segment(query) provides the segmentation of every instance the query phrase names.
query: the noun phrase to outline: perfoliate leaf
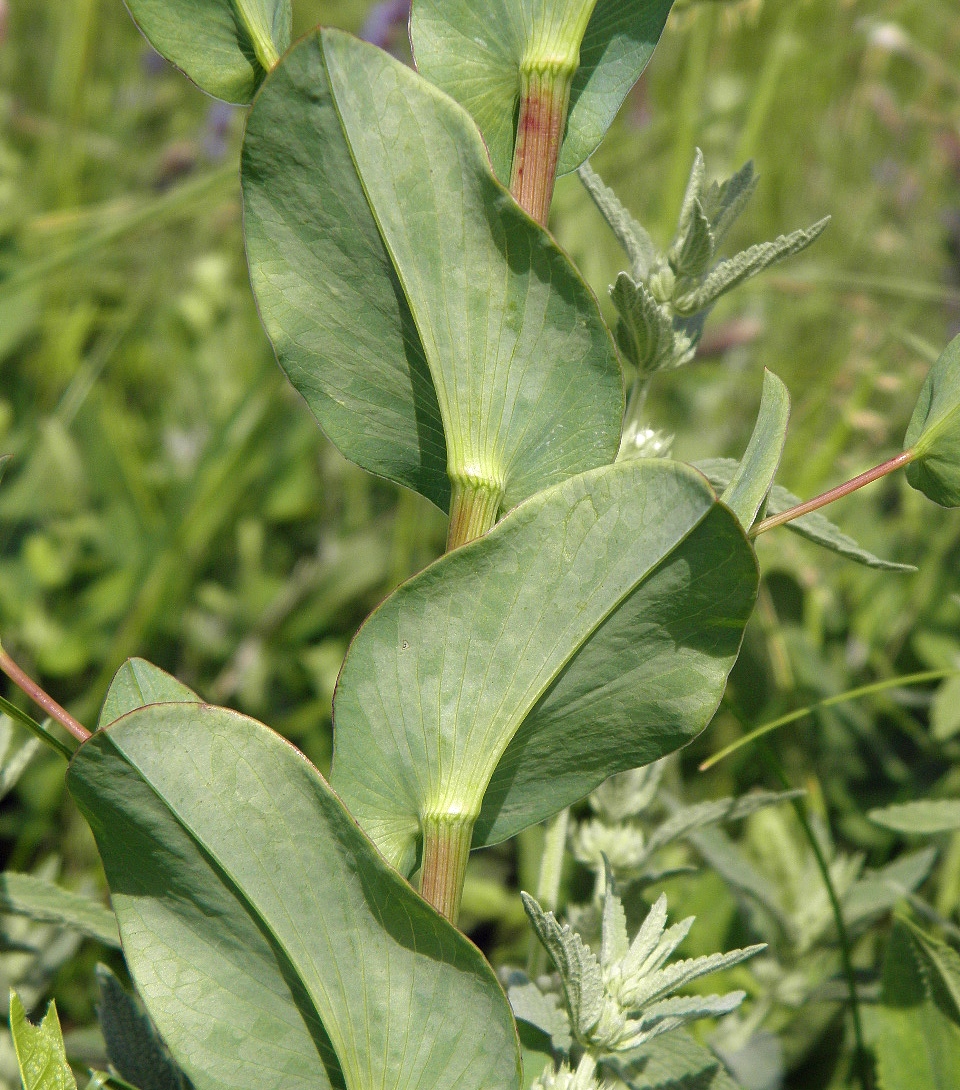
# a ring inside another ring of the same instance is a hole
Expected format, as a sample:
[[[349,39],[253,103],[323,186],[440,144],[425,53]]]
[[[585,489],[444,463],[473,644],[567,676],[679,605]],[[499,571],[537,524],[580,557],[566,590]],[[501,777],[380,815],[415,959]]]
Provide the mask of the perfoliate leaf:
[[[633,280],[638,282],[646,279],[659,259],[659,253],[648,232],[627,210],[611,188],[607,187],[587,161],[578,168],[578,176],[600,212],[608,224],[630,260],[630,270]]]
[[[945,507],[960,507],[960,336],[953,339],[932,367],[922,388],[904,440],[904,448],[915,452],[915,460],[908,465],[906,471],[908,482],[935,502]]]
[[[812,542],[873,569],[903,572],[916,571],[914,566],[883,560],[862,547],[819,512],[815,511],[786,523],[785,528]],[[716,458],[694,463],[716,489],[722,490],[730,485],[739,464],[733,459]],[[777,514],[796,506],[802,502],[799,498],[781,486],[774,484],[770,490],[767,500],[766,513],[770,515]]]
[[[10,1026],[22,1083],[24,1090],[77,1090],[76,1080],[67,1061],[55,1001],[51,1003],[41,1023],[35,1026],[28,1019],[22,1003],[16,992],[10,991]]]
[[[266,73],[289,44],[292,24],[291,0],[126,0],[127,7],[143,33],[157,51],[179,68],[202,89],[215,97],[234,103],[249,103]]]
[[[249,118],[242,165],[246,241],[254,293],[281,364],[335,444],[358,465],[419,491],[444,509],[448,503],[451,481],[482,481],[501,495],[506,509],[551,483],[614,459],[624,403],[616,351],[589,288],[548,234],[527,216],[494,177],[475,124],[456,103],[394,58],[340,32],[322,29],[296,44],[265,83]]]
[[[262,1090],[266,1085],[305,1090],[335,1086],[378,1087],[402,1085],[412,1090],[520,1088],[519,1051],[509,1004],[481,953],[418,897],[374,850],[318,772],[288,743],[262,725],[231,711],[201,704],[167,703],[140,708],[97,733],[77,751],[67,775],[68,788],[88,819],[98,843],[119,921],[127,964],[154,1024],[197,1090]]]
[[[149,704],[173,702],[198,702],[198,697],[189,688],[161,669],[142,659],[133,658],[126,661],[116,673],[107,694],[99,719],[99,728],[103,728],[129,712]]]
[[[25,917],[36,922],[50,924],[76,931],[107,946],[119,949],[120,943],[116,920],[112,911],[91,898],[63,889],[52,882],[31,874],[6,871],[0,874],[0,912]]]
[[[557,173],[569,173],[585,161],[601,141],[625,97],[646,66],[662,33],[673,0],[512,0],[491,0],[480,5],[470,0],[415,0],[411,18],[411,39],[419,71],[468,109],[484,136],[495,171],[503,181],[510,177],[515,138],[515,119],[521,91],[522,71],[559,57],[578,65],[572,80],[568,118]],[[583,33],[582,14],[593,9]]]
[[[474,843],[494,843],[580,799],[612,773],[657,759],[693,738],[711,718],[736,655],[756,589],[755,559],[733,515],[717,502],[699,473],[663,459],[641,459],[608,466],[571,479],[526,501],[482,539],[449,553],[394,592],[361,628],[345,659],[334,703],[335,749],[332,784],[390,862],[408,874],[415,862],[422,819],[453,813],[466,822],[478,817]]]
[[[141,1010],[135,999],[126,992],[110,969],[103,965],[98,965],[96,971],[101,1001],[97,1008],[98,1022],[106,1045],[108,1057],[113,1068],[125,1081],[140,1090],[189,1090],[185,1077],[169,1055],[146,1014]]]
[[[786,387],[776,375],[765,368],[761,403],[757,421],[744,455],[730,483],[721,496],[721,500],[734,511],[745,530],[749,530],[770,490],[779,465],[785,440],[790,411],[790,398]]]
[[[674,299],[673,303],[678,314],[692,314],[710,306],[723,294],[777,262],[802,251],[814,242],[823,233],[831,218],[826,217],[809,228],[797,230],[786,236],[780,236],[775,240],[755,245],[731,258],[721,262],[712,270],[701,285]]]
[[[960,830],[960,800],[943,799],[939,800],[920,800],[872,810],[868,814],[869,819],[876,824],[896,832],[914,835],[930,835],[950,831]]]

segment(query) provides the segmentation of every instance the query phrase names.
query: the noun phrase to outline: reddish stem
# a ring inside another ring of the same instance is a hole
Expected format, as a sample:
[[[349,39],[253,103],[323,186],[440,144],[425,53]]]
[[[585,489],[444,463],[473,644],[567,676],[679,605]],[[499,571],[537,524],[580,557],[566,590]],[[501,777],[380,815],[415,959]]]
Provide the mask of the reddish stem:
[[[915,451],[909,450],[814,498],[778,514],[766,518],[752,528],[749,536],[753,537],[819,509],[908,464],[915,458]]]
[[[557,72],[534,70],[524,75],[510,188],[517,202],[542,226],[546,227],[555,183],[557,164],[566,121],[570,89],[570,78],[558,77]]]
[[[60,723],[69,733],[82,743],[91,737],[91,733],[75,719],[20,668],[1,647],[0,649],[0,668],[27,696],[53,719]]]

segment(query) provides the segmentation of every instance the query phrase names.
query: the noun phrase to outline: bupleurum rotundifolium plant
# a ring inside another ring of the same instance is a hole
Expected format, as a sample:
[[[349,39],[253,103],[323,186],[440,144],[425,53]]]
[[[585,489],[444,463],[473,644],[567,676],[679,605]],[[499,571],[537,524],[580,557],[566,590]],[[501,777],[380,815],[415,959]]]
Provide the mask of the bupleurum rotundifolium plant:
[[[758,423],[742,460],[691,467],[665,457],[670,444],[643,415],[645,389],[658,372],[690,363],[714,302],[746,279],[813,243],[827,221],[723,258],[723,240],[757,185],[751,166],[710,186],[698,152],[673,241],[662,251],[587,163],[655,49],[673,0],[414,0],[410,29],[417,70],[340,31],[320,28],[291,46],[289,0],[127,0],[150,42],[212,96],[250,105],[241,163],[246,244],[252,288],[280,364],[333,442],[356,464],[423,495],[450,514],[448,553],[394,592],[364,624],[346,656],[335,698],[332,788],[292,745],[247,716],[206,704],[173,678],[136,659],[119,670],[93,735],[73,720],[0,652],[1,666],[81,745],[75,747],[5,702],[4,708],[70,758],[67,785],[96,837],[129,972],[172,1061],[130,997],[104,976],[102,1016],[115,1074],[201,1090],[448,1088],[591,1087],[607,1075],[640,1087],[638,1049],[664,1041],[674,1077],[703,1073],[703,1049],[679,1029],[696,1018],[731,1014],[743,995],[672,994],[708,972],[732,967],[762,948],[671,961],[692,921],[666,926],[666,900],[657,898],[631,940],[613,874],[643,880],[655,850],[715,822],[743,817],[780,796],[676,815],[644,844],[639,828],[580,825],[574,849],[595,868],[600,951],[530,896],[523,903],[558,975],[511,985],[519,1020],[542,1034],[523,1071],[515,1016],[490,966],[455,927],[469,849],[502,841],[578,802],[615,773],[654,763],[696,737],[715,713],[758,590],[753,536],[781,524],[867,565],[886,567],[816,512],[828,501],[905,464],[910,483],[943,505],[960,505],[960,340],[932,368],[899,457],[804,505],[774,482],[790,413],[786,388],[767,372]],[[611,290],[617,325],[609,331],[596,298],[546,227],[556,174],[577,171],[629,258]],[[72,1086],[53,1009],[38,1028],[14,1004],[11,1023],[27,1090],[47,1070],[58,1086]],[[406,880],[420,870],[420,897]]]

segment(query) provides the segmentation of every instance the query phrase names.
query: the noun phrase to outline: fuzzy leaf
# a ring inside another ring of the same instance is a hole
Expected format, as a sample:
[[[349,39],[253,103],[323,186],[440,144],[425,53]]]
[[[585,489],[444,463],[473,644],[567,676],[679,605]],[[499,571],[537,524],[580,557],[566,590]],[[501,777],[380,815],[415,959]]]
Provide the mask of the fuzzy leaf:
[[[710,306],[723,294],[777,262],[802,251],[814,242],[823,233],[831,218],[826,217],[806,229],[800,229],[775,240],[755,245],[731,258],[721,262],[713,269],[701,285],[673,301],[678,314],[692,314]]]
[[[907,894],[917,889],[928,876],[936,859],[936,849],[932,847],[913,852],[906,853],[878,870],[866,873],[841,897],[844,917],[850,927],[861,925],[891,910]]]
[[[173,702],[195,702],[199,699],[189,688],[167,673],[143,659],[133,658],[127,660],[118,670],[112,681],[99,717],[99,728],[103,728],[131,711],[149,704]]]
[[[616,341],[625,358],[644,374],[688,362],[687,356],[692,352],[692,347],[685,342],[681,344],[679,354],[676,350],[673,322],[669,312],[659,304],[643,283],[635,283],[627,273],[621,271],[611,292],[611,297],[619,317],[616,329]]]
[[[450,478],[481,479],[503,490],[506,509],[564,477],[612,461],[618,447],[623,401],[619,361],[594,296],[549,234],[528,218],[492,174],[482,141],[470,117],[454,102],[390,55],[337,31],[321,30],[298,42],[267,80],[248,121],[242,164],[246,241],[254,293],[281,364],[337,447],[360,466],[419,491],[444,509],[449,504]]]
[[[941,800],[920,800],[872,810],[868,814],[869,819],[876,824],[895,832],[913,835],[930,835],[960,829],[960,800],[943,799]]]
[[[474,843],[496,843],[583,797],[612,773],[660,758],[697,734],[712,716],[736,654],[756,588],[755,560],[739,526],[694,470],[666,460],[641,459],[604,467],[542,492],[514,511],[484,537],[447,554],[394,592],[364,624],[346,656],[334,703],[335,749],[332,784],[393,866],[411,873],[423,816],[452,812],[466,819],[479,814]]]
[[[552,1046],[556,1050],[565,1053],[569,1051],[571,1043],[569,1020],[564,1009],[560,1006],[557,995],[541,991],[537,984],[527,978],[524,974],[518,972],[513,974],[507,983],[507,993],[515,1018],[537,1028],[549,1038]]]
[[[665,766],[665,762],[655,762],[649,765],[623,772],[609,778],[591,794],[589,800],[591,808],[609,825],[618,824],[640,814],[650,806],[660,785]]]
[[[914,566],[888,561],[878,557],[862,547],[818,511],[793,520],[786,524],[785,528],[812,542],[865,566],[878,570],[909,572],[917,570]],[[716,489],[723,490],[729,485],[736,471],[738,464],[735,460],[719,458],[700,461],[694,464],[707,478]],[[798,505],[802,501],[782,486],[774,484],[768,494],[766,512],[771,515],[780,513]]]
[[[790,412],[790,398],[786,387],[776,375],[765,368],[761,404],[756,424],[743,457],[730,483],[721,496],[721,500],[734,511],[745,530],[749,530],[770,490],[781,459]]]
[[[157,51],[179,68],[205,92],[232,103],[249,103],[266,73],[289,45],[292,23],[291,0],[125,0],[127,7],[143,33]]]
[[[956,336],[950,343],[932,367],[922,388],[904,440],[904,448],[915,452],[916,458],[906,469],[908,482],[935,502],[945,507],[960,507],[960,336]]]
[[[686,1031],[677,1030],[646,1043],[627,1059],[612,1056],[607,1062],[631,1090],[739,1090],[738,1086],[726,1071],[715,1055],[694,1040]]]
[[[735,174],[721,183],[714,181],[700,198],[704,213],[710,223],[715,242],[715,248],[719,246],[734,223],[746,206],[756,189],[759,180],[755,174],[752,162],[748,162]]]
[[[611,188],[607,187],[589,163],[585,162],[578,168],[578,175],[585,188],[628,256],[633,280],[637,282],[644,280],[651,272],[659,257],[658,251],[648,232],[627,210]]]
[[[35,1026],[29,1021],[19,996],[11,990],[10,1001],[10,1026],[22,1083],[24,1090],[77,1090],[76,1080],[67,1061],[55,1002],[51,1002],[41,1023]]]
[[[98,964],[96,972],[100,995],[100,1002],[97,1009],[99,1026],[103,1035],[111,1065],[125,1081],[140,1090],[189,1090],[183,1074],[170,1057],[146,1014],[141,1010],[135,999],[126,992],[110,969]]]
[[[67,787],[91,824],[111,889],[129,969],[154,1024],[197,1090],[263,1090],[264,1085],[297,1088],[406,1086],[410,1090],[519,1088],[519,1049],[510,1008],[491,970],[475,947],[423,902],[374,850],[318,772],[288,743],[259,723],[231,711],[200,704],[153,704],[128,714],[81,745],[68,770]]]
[[[707,271],[713,258],[715,250],[715,241],[710,223],[704,212],[699,199],[693,202],[684,232],[671,249],[670,254],[670,263],[679,279],[698,279]]]
[[[0,874],[0,912],[25,917],[34,921],[74,930],[107,946],[119,949],[120,943],[116,920],[112,911],[91,898],[63,889],[52,882],[31,874],[6,871]]]
[[[503,181],[510,178],[515,138],[515,120],[521,88],[521,64],[533,66],[539,57],[580,57],[572,83],[568,118],[558,164],[560,175],[576,169],[598,146],[626,96],[647,65],[661,34],[674,0],[512,0],[490,0],[480,5],[471,0],[415,0],[411,18],[411,37],[418,70],[467,108],[484,135],[496,173]],[[581,43],[574,32],[582,12],[593,8]]]

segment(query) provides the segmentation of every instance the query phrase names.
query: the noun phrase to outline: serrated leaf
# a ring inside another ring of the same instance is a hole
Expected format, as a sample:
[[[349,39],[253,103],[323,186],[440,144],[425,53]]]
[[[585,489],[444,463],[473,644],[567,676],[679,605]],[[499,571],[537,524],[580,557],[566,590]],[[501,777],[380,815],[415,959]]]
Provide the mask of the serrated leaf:
[[[676,1030],[641,1046],[629,1059],[611,1057],[607,1062],[631,1090],[688,1090],[740,1090],[716,1055],[698,1043],[685,1030]]]
[[[242,166],[246,241],[254,293],[281,364],[335,444],[357,464],[414,489],[446,509],[452,480],[482,480],[501,492],[507,508],[555,481],[614,459],[619,439],[624,394],[616,352],[591,291],[549,235],[524,213],[494,177],[474,123],[457,104],[397,60],[338,31],[322,30],[296,44],[267,80],[248,119]]]
[[[120,943],[116,920],[112,911],[90,898],[59,887],[54,883],[31,874],[7,871],[0,874],[0,912],[25,917],[39,923],[51,924],[76,931],[109,947],[120,948]]]
[[[907,482],[943,507],[960,507],[960,336],[953,339],[930,370],[922,388],[904,439],[904,448],[915,452],[916,458],[906,468]]]
[[[854,884],[841,898],[844,917],[849,927],[856,927],[890,911],[908,894],[917,889],[928,876],[936,859],[936,849],[931,847],[914,852],[906,853],[878,870],[868,872]]]
[[[684,232],[671,249],[670,262],[678,278],[684,280],[700,278],[707,271],[713,258],[715,250],[715,241],[710,223],[705,214],[698,198],[693,203]]]
[[[888,561],[878,557],[862,547],[818,511],[793,520],[786,524],[785,528],[812,542],[865,566],[878,570],[909,572],[917,570],[914,566]],[[694,464],[718,491],[725,489],[733,478],[738,465],[735,460],[718,458],[699,461]],[[799,498],[781,486],[774,484],[768,495],[766,511],[769,515],[779,514],[801,503]]]
[[[96,973],[100,996],[100,1002],[97,1008],[98,1022],[103,1035],[111,1065],[121,1077],[138,1090],[188,1090],[184,1075],[172,1060],[149,1019],[132,996],[125,991],[109,968],[98,964]]]
[[[509,180],[515,141],[515,118],[521,90],[521,64],[534,68],[539,58],[580,57],[571,87],[569,113],[558,165],[560,175],[574,170],[596,150],[625,97],[648,63],[662,32],[674,0],[576,0],[491,0],[481,5],[468,0],[414,0],[411,21],[411,38],[418,69],[429,79],[463,105],[475,119],[488,146],[495,171],[501,179]],[[570,36],[583,9],[593,9],[581,43]]]
[[[734,223],[746,206],[756,189],[758,182],[752,161],[747,163],[735,174],[721,183],[714,181],[701,197],[701,205],[714,233],[715,248],[719,246]]]
[[[697,734],[711,718],[736,655],[756,589],[755,560],[733,515],[717,503],[700,475],[676,462],[658,459],[624,462],[586,473],[533,497],[482,538],[445,556],[398,589],[365,623],[346,656],[334,703],[335,748],[332,784],[390,862],[408,874],[414,864],[422,819],[447,813],[467,821],[479,814],[474,843],[496,843],[583,797],[612,773],[657,759]]]
[[[830,217],[826,217],[805,230],[801,229],[771,241],[755,245],[731,258],[721,262],[712,270],[701,285],[684,295],[674,299],[674,306],[679,314],[692,314],[709,306],[725,293],[777,262],[802,251],[814,242],[822,233],[830,221]]]
[[[289,44],[292,25],[291,0],[125,0],[127,7],[143,33],[157,51],[179,68],[205,92],[232,103],[249,103],[266,73]]]
[[[633,281],[640,282],[648,276],[658,261],[658,250],[646,229],[628,212],[612,189],[606,186],[587,161],[578,168],[578,175],[585,188],[628,256]]]
[[[952,947],[923,931],[908,919],[902,919],[897,921],[907,928],[911,934],[930,970],[928,978],[931,984],[931,990],[936,992],[935,999],[953,1021],[960,1026],[960,954]]]
[[[544,993],[537,985],[520,972],[513,974],[507,983],[507,993],[515,1018],[535,1027],[548,1037],[554,1049],[565,1053],[569,1051],[571,1043],[569,1020],[564,1009],[560,1006],[558,996],[551,993]]]
[[[318,772],[288,743],[262,725],[235,712],[200,704],[154,704],[133,712],[96,734],[79,749],[68,770],[67,787],[91,824],[109,881],[131,975],[156,1027],[197,1090],[261,1090],[266,1084],[313,1090],[330,1086],[373,1087],[403,1085],[413,1090],[520,1087],[519,1052],[510,1006],[481,954],[417,896],[374,850]]]
[[[41,1023],[35,1026],[28,1019],[22,1003],[16,992],[10,991],[10,1026],[22,1083],[24,1090],[77,1090],[76,1080],[67,1061],[55,1002],[51,1002]]]
[[[745,530],[749,530],[770,490],[779,465],[785,441],[790,412],[790,397],[786,387],[776,375],[765,368],[761,403],[757,421],[743,457],[731,481],[721,496],[721,500],[734,511]]]
[[[701,149],[697,147],[685,190],[678,219],[678,225],[675,246],[686,237],[700,200],[705,173],[705,164]]]
[[[130,658],[121,666],[114,677],[104,702],[99,719],[98,729],[105,727],[129,712],[149,704],[172,702],[197,702],[198,698],[189,688],[167,673],[143,659]]]
[[[940,800],[920,800],[872,810],[868,814],[869,819],[876,824],[895,832],[916,835],[930,835],[960,829],[960,800],[942,799]]]
[[[644,284],[635,282],[627,273],[621,271],[611,292],[611,298],[619,316],[615,334],[617,343],[626,360],[631,363],[644,375],[663,367],[687,361],[683,359],[675,360],[673,321],[668,311],[659,304]]]

